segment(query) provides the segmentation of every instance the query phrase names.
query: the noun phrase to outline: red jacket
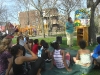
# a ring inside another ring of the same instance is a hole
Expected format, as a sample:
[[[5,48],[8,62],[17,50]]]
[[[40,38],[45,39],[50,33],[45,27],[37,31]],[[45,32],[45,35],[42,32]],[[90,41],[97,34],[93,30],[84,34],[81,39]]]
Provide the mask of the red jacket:
[[[38,44],[34,44],[32,48],[32,52],[36,54],[38,53]]]

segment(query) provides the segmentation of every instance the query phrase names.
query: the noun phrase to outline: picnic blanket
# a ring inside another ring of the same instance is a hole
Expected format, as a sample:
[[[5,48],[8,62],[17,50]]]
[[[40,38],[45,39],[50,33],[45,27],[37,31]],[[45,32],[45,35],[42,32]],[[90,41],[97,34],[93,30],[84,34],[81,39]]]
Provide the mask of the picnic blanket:
[[[41,73],[41,75],[78,75],[87,74],[93,67],[93,65],[89,66],[90,67],[85,67],[72,63],[71,62],[71,66],[70,66],[72,70],[73,71],[69,72],[64,68],[65,69],[57,69],[56,67],[52,67],[54,68],[50,70],[46,70],[46,71]],[[71,56],[71,57],[76,56],[77,52],[76,50],[67,50],[69,49],[65,50],[65,52],[70,52]],[[46,68],[50,68],[51,63],[50,65],[50,63],[46,63]]]

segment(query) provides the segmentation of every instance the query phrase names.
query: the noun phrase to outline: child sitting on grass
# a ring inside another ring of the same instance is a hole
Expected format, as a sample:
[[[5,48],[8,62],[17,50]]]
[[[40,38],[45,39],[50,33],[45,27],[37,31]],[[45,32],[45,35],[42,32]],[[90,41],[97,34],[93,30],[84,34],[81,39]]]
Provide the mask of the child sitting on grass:
[[[92,56],[94,60],[94,64],[98,66],[100,66],[100,36],[96,38],[98,39],[97,40],[98,44],[95,48],[93,52],[93,55]]]
[[[73,57],[74,62],[77,64],[84,66],[89,67],[92,62],[92,61],[91,57],[92,59],[90,50],[86,49],[86,41],[82,40],[79,42],[79,44],[80,48],[77,53],[76,57]]]
[[[46,62],[50,62],[51,61],[50,57],[51,59],[50,52],[48,49],[49,47],[48,43],[45,42],[45,44],[44,42],[42,46],[38,46],[38,57],[42,57]]]
[[[52,46],[54,49],[54,51],[52,53],[52,65],[50,69],[53,67],[54,64],[57,68],[61,69],[62,68],[66,68],[67,71],[71,71],[71,69],[67,66],[70,65],[66,63],[65,52],[64,50],[61,50],[58,42],[54,42],[52,45]],[[69,54],[69,53],[68,52],[68,54]]]

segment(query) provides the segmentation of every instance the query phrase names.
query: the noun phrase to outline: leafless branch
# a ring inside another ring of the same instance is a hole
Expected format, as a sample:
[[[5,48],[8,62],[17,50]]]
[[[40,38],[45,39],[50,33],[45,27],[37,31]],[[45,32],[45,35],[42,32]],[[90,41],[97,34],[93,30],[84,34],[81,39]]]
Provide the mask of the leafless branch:
[[[96,0],[95,4],[94,2],[94,7],[96,7],[100,2],[100,0]]]

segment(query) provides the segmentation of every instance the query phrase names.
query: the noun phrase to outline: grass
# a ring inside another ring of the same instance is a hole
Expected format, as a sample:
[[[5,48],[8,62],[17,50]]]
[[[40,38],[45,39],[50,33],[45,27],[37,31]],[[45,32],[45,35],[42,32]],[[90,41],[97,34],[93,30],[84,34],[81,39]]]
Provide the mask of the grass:
[[[43,39],[46,41],[50,44],[50,42],[54,41],[55,40],[57,39],[54,37],[49,37],[47,38],[39,38],[38,37],[39,41]],[[90,73],[86,74],[81,74],[84,75],[100,75],[100,70],[95,70],[93,69]],[[68,48],[67,43],[67,41],[65,37],[63,37],[62,40],[61,48]],[[78,44],[77,46],[77,41],[78,40],[74,39],[74,46],[70,49],[74,50],[78,50],[79,48]],[[96,46],[97,45],[93,45],[92,46],[88,46],[86,47],[92,51],[93,51]],[[13,42],[14,45],[16,42],[16,38],[14,38],[12,42]],[[34,37],[33,39],[38,39]]]
[[[56,37],[49,37],[47,38],[39,38],[38,37],[39,41],[43,39],[44,40],[50,44],[50,42],[52,42],[56,40]],[[62,44],[60,45],[62,49],[63,48],[68,48],[67,43],[67,41],[65,37],[62,37]],[[74,38],[74,43],[73,44],[74,46],[70,49],[74,50],[78,50],[79,48],[78,44],[77,46],[77,42],[76,38]],[[96,45],[91,45],[93,46],[88,46],[86,47],[92,51],[94,50],[92,49],[94,49]],[[13,41],[12,41],[14,45],[16,42],[16,38],[13,38]],[[35,40],[33,39],[38,39],[34,37],[31,39]]]

